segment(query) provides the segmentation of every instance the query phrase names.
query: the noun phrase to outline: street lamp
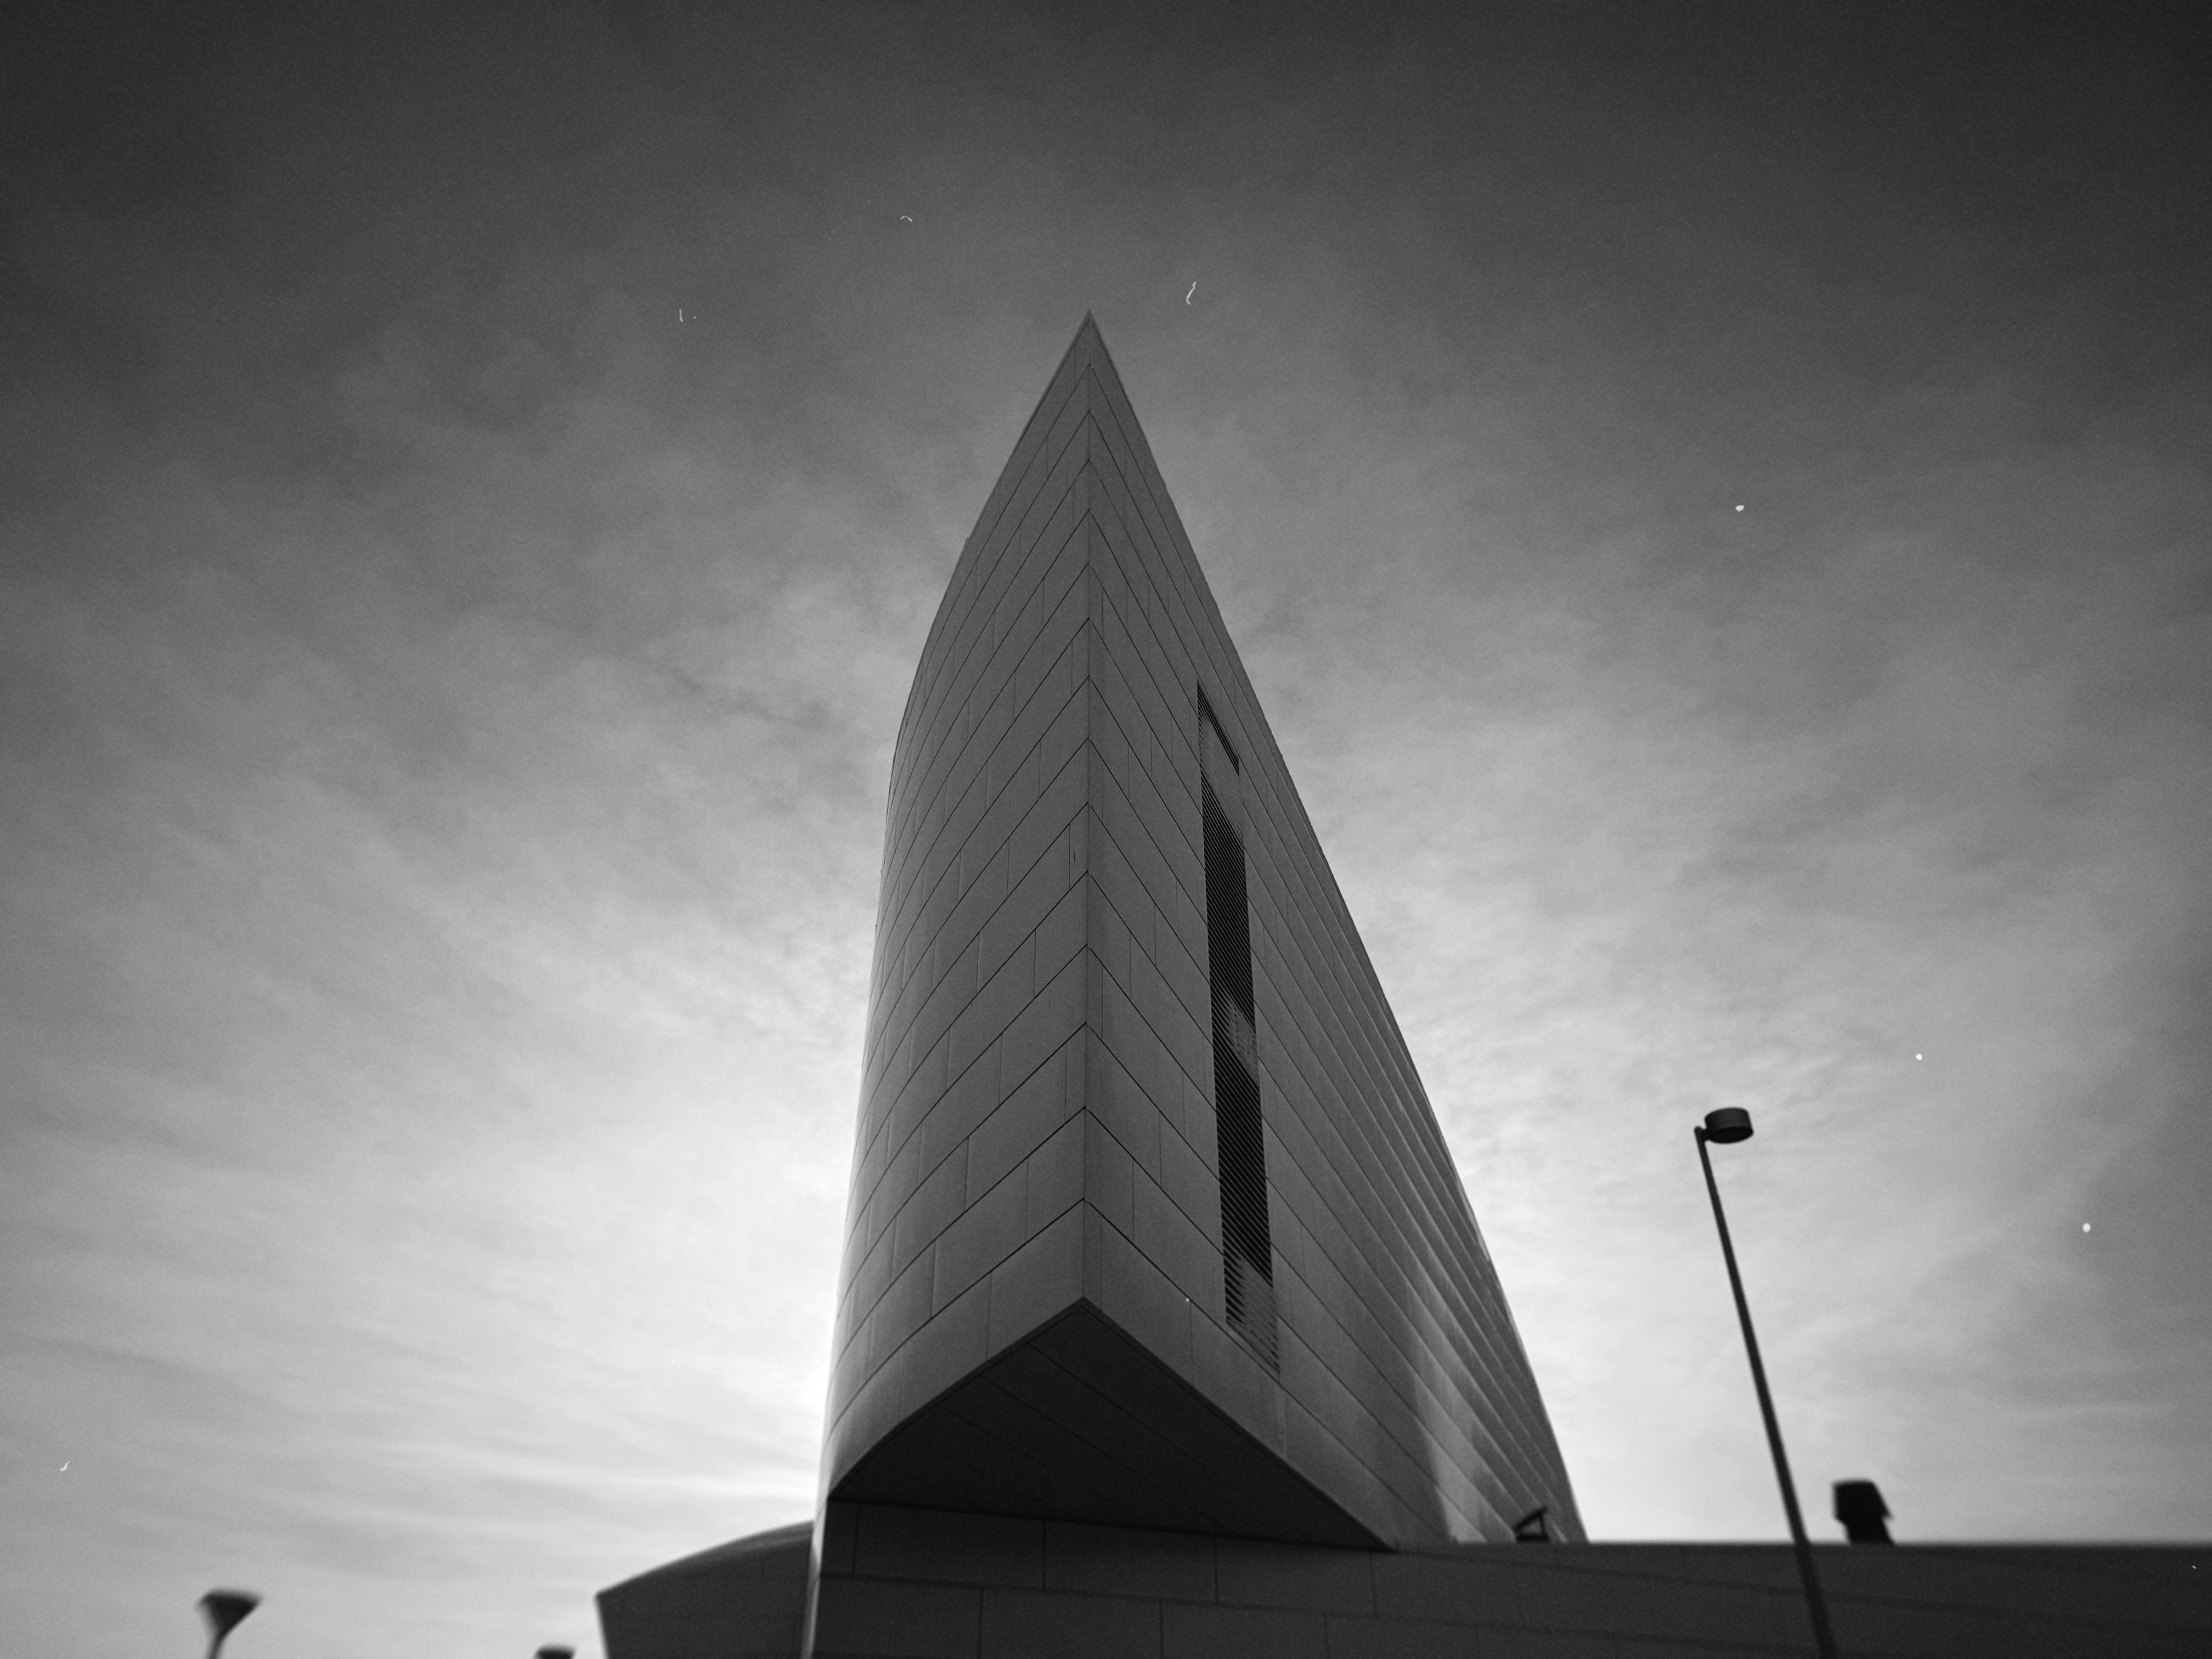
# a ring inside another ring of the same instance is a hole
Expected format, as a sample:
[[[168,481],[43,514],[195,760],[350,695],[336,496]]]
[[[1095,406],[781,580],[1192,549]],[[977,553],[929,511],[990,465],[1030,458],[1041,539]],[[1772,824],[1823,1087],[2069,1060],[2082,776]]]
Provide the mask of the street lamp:
[[[260,1597],[251,1592],[218,1589],[210,1590],[202,1597],[198,1606],[211,1628],[211,1639],[208,1659],[217,1659],[227,1635],[259,1604]]]
[[[1836,1648],[1762,1364],[1707,1147],[1709,1142],[1727,1145],[1749,1139],[1753,1132],[1749,1112],[1738,1107],[1712,1110],[1693,1131],[1747,1348],[1751,1370],[1792,1536],[1793,1544],[1820,1659],[1836,1659]]]

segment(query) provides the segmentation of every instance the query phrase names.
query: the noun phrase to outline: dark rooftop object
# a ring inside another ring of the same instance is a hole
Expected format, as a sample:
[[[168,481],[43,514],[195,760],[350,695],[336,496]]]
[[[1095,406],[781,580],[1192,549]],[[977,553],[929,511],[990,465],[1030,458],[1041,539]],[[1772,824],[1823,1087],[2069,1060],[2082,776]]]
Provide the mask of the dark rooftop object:
[[[1717,1144],[1734,1144],[1751,1138],[1753,1132],[1748,1111],[1741,1108],[1722,1108],[1709,1113],[1705,1119],[1705,1138]]]
[[[261,1598],[254,1593],[233,1589],[216,1589],[205,1593],[198,1606],[212,1630],[209,1659],[216,1659],[228,1634],[258,1605]]]
[[[1547,1522],[1547,1506],[1540,1506],[1515,1522],[1513,1530],[1514,1540],[1520,1543],[1549,1543],[1553,1541]]]
[[[1893,1544],[1885,1520],[1890,1513],[1875,1483],[1870,1480],[1856,1480],[1833,1483],[1833,1514],[1844,1526],[1848,1540],[1855,1544]]]

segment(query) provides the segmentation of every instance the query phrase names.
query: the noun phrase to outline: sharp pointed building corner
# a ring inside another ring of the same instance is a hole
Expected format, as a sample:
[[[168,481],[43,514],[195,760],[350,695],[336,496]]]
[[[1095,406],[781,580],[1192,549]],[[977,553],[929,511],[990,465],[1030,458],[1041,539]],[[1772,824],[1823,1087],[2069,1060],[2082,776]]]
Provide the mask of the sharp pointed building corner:
[[[1565,1536],[1580,1535],[1571,1487],[1538,1392],[1437,1124],[1095,321],[1085,316],[982,511],[923,648],[893,763],[875,968],[824,1462],[824,1490],[836,1498],[1368,1547],[1510,1539],[1513,1520],[1541,1504]]]

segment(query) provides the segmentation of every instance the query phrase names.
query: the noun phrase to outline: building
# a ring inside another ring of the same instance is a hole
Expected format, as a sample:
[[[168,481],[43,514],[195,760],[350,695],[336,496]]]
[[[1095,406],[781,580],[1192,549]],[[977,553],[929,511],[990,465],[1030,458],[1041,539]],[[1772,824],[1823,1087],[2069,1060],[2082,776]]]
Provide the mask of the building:
[[[1561,1454],[1478,1228],[1413,1064],[1095,325],[1086,317],[984,507],[924,647],[894,760],[870,1016],[817,1520],[659,1568],[600,1597],[611,1659],[747,1655],[1438,1654],[1794,1651],[1806,1633],[1788,1552],[1771,1547],[1587,1547]],[[1912,1652],[1953,1651],[2015,1562],[1894,1550],[1849,1555],[1871,1613],[1839,1603],[1838,1626]],[[2130,1654],[2160,1651],[2167,1629],[2212,1630],[2203,1589],[2176,1559],[2140,1552],[2074,1569],[2088,1639],[2147,1596],[2173,1617],[2124,1626]],[[1990,1629],[2022,1642],[2057,1626],[2003,1623]],[[1520,1522],[1555,1547],[1511,1548]]]
[[[1531,1371],[1418,1076],[1094,325],[1086,319],[986,506],[925,645],[894,759],[875,972],[824,1461],[825,1488],[840,1498],[1358,1546],[1508,1540],[1514,1520],[1542,1506],[1564,1536],[1578,1536],[1572,1493]]]

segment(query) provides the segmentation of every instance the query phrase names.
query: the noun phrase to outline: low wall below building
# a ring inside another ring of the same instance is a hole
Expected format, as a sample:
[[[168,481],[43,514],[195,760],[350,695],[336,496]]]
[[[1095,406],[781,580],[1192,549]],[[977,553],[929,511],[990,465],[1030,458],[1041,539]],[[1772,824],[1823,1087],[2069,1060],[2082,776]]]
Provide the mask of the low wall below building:
[[[598,1594],[603,1642],[609,1659],[793,1659],[800,1650],[808,1594],[814,1527],[802,1523],[758,1534],[659,1567]]]
[[[812,1659],[1778,1659],[1811,1653],[1812,1639],[1791,1550],[1778,1544],[1482,1545],[1423,1552],[1355,1551],[859,1504],[831,1504],[823,1525]],[[1842,1654],[1860,1659],[2199,1659],[2212,1650],[2212,1547],[1821,1546],[1817,1559]],[[799,1652],[812,1539],[810,1528],[787,1528],[674,1564],[605,1592],[599,1601],[609,1659],[785,1659]]]

